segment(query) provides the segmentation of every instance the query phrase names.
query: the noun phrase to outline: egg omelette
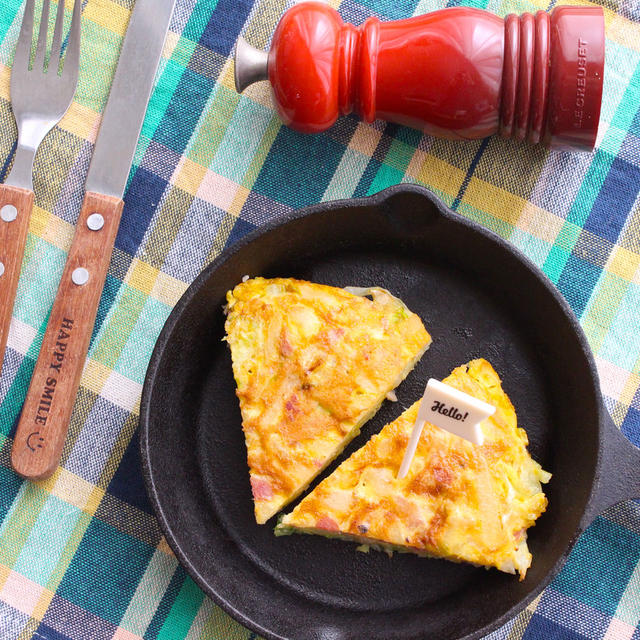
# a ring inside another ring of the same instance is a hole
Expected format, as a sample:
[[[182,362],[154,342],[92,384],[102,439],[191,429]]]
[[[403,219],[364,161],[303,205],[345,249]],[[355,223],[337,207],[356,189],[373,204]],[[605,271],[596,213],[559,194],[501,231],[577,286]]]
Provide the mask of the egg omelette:
[[[280,535],[296,532],[314,533],[353,540],[389,551],[398,550],[496,568],[507,573],[518,572],[522,581],[532,560],[527,544],[527,530],[546,509],[547,500],[540,486],[552,477],[527,453],[527,433],[517,426],[516,414],[496,372],[487,360],[477,359],[455,369],[443,382],[496,407],[496,413],[481,423],[485,444],[478,446],[426,422],[407,476],[401,480],[396,477],[417,415],[418,401],[352,455],[300,502],[293,512],[283,517],[275,530]]]
[[[376,411],[385,398],[406,376],[430,344],[431,338],[420,319],[399,300],[384,290],[377,288],[355,290],[358,295],[344,289],[292,279],[254,278],[239,284],[227,296],[226,339],[230,346],[246,444],[256,520],[262,524],[303,491],[314,477],[324,469],[359,432],[360,428]]]

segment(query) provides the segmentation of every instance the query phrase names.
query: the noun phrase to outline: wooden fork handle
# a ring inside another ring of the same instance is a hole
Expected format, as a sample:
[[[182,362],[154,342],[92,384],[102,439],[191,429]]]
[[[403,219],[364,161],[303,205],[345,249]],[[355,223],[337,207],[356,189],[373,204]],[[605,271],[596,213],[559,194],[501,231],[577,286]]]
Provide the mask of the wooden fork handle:
[[[1,374],[3,361],[16,294],[27,236],[29,221],[33,206],[34,194],[31,190],[1,184],[0,189],[0,372]]]
[[[14,470],[24,477],[36,480],[49,477],[56,469],[60,458],[86,357],[123,207],[122,199],[88,192],[85,197],[72,244],[51,313],[18,426],[13,445],[11,459]]]

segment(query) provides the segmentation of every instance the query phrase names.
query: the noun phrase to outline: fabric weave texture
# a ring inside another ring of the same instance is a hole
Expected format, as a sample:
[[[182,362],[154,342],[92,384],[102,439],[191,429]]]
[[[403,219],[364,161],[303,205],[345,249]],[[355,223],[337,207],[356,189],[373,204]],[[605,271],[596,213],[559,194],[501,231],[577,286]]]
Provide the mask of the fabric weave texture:
[[[87,169],[133,0],[85,0],[82,23],[83,44],[78,90],[70,111],[42,144],[34,168],[35,203],[0,387],[0,640],[226,640],[256,638],[212,603],[180,566],[162,536],[142,483],[137,430],[142,383],[154,343],[171,309],[191,281],[216,256],[248,232],[293,208],[325,200],[368,195],[402,181],[428,186],[461,216],[475,220],[514,244],[542,268],[569,302],[585,331],[596,358],[605,402],[616,424],[636,445],[640,445],[640,3],[636,0],[604,0],[607,54],[602,115],[597,148],[592,154],[553,151],[497,138],[465,143],[436,140],[410,128],[377,122],[370,125],[346,116],[324,134],[306,137],[281,125],[264,82],[239,95],[234,91],[232,49],[240,32],[256,47],[265,48],[281,14],[292,3],[276,0],[178,0],[125,194],[125,208],[60,466],[49,481],[25,482],[10,469],[9,456],[14,432],[81,205]],[[561,573],[533,604],[489,638],[540,640],[640,640],[640,502],[628,500],[606,511],[581,536]],[[370,15],[395,20],[452,5],[476,6],[501,15],[553,8],[546,0],[330,0],[345,20],[360,24]],[[10,70],[22,15],[22,0],[4,0],[0,5],[0,182],[11,167],[17,134],[9,100]],[[67,0],[67,24],[73,2]]]

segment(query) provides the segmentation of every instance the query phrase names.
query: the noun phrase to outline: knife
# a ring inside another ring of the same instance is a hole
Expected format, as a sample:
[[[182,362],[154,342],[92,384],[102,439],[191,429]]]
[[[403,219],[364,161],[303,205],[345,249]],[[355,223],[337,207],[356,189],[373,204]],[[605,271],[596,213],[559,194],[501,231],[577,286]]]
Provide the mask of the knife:
[[[15,435],[11,458],[13,469],[21,475],[35,480],[49,477],[57,468],[87,353],[101,295],[124,205],[123,195],[176,0],[137,0],[132,12],[97,139],[86,181],[84,199],[71,246]]]

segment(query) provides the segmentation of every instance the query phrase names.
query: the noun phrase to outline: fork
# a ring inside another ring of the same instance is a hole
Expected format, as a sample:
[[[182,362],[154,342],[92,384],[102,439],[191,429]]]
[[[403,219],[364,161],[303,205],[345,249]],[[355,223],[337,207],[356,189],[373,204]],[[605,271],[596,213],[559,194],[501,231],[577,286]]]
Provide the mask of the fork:
[[[34,198],[32,176],[35,153],[45,136],[62,118],[70,106],[77,84],[79,65],[81,0],[75,0],[64,62],[60,72],[60,63],[63,51],[62,37],[66,0],[58,0],[57,11],[49,61],[46,65],[47,40],[49,29],[50,0],[43,0],[41,19],[33,65],[30,65],[32,47],[35,0],[27,0],[12,67],[10,88],[12,108],[18,129],[18,144],[12,169],[4,184],[0,184],[0,373],[9,330]]]

